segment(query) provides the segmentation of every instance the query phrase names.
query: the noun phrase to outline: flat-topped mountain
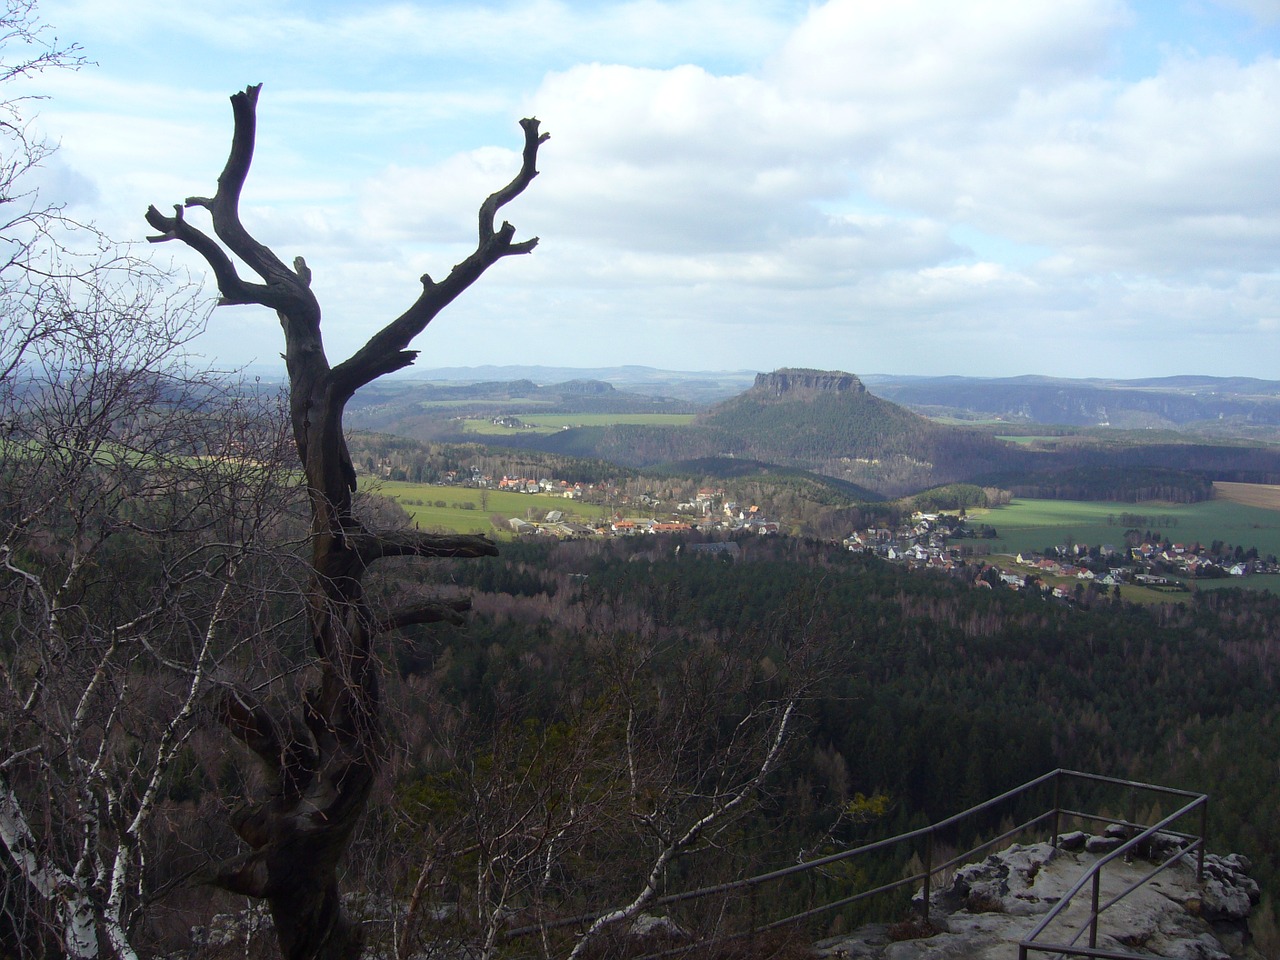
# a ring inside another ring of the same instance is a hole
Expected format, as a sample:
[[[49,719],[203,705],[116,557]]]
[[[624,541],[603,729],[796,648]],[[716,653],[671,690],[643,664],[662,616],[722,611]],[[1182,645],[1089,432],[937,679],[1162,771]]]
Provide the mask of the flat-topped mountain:
[[[865,393],[866,388],[856,376],[848,373],[799,368],[784,368],[768,373],[758,373],[753,386],[746,392],[747,396],[762,395],[784,399],[799,399],[826,394]]]
[[[738,396],[719,403],[697,419],[696,424],[714,433],[723,451],[736,456],[791,465],[894,493],[997,469],[1010,451],[988,435],[934,423],[900,405],[870,394],[858,376],[842,371],[785,368],[758,375],[754,385]]]
[[[845,372],[798,369],[783,369],[758,375],[755,384],[742,394],[718,404],[697,419],[699,424],[727,431],[738,454],[767,459],[814,462],[834,456],[877,457],[898,446],[900,440],[939,433],[939,429],[927,419],[896,404],[871,395],[857,377]]]

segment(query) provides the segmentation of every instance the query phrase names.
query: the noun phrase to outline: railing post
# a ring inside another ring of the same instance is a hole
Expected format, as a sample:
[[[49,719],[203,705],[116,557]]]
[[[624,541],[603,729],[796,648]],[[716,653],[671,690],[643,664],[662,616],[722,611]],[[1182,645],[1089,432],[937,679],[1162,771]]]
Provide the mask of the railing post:
[[[752,883],[749,887],[749,898],[751,922],[751,932],[749,940],[750,950],[754,955],[756,944],[756,937],[758,926],[758,884]]]
[[[1100,886],[1101,868],[1093,873],[1092,888],[1092,909],[1090,923],[1090,949],[1096,949],[1098,936],[1098,917],[1100,898]]]
[[[1056,850],[1059,844],[1061,803],[1060,796],[1061,773],[1057,772],[1054,777],[1053,788],[1053,809],[1051,843],[1052,847]]]
[[[1203,882],[1205,850],[1207,843],[1207,818],[1208,798],[1206,794],[1204,801],[1201,805],[1200,814],[1200,843],[1197,856],[1197,882]]]
[[[928,923],[930,916],[933,840],[933,832],[931,829],[925,836],[925,873],[923,889],[923,902],[922,907],[923,919]]]
[[[816,871],[810,870],[807,877],[808,883],[808,900],[807,909],[812,909],[818,899],[817,892],[817,880]]]

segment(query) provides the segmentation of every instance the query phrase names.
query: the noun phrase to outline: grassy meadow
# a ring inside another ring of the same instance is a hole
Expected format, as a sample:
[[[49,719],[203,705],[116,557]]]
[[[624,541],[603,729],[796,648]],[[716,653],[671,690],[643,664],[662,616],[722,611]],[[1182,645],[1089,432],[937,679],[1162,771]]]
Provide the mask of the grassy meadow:
[[[1017,499],[1007,506],[969,512],[974,520],[994,526],[1000,537],[982,543],[993,553],[1015,554],[1026,551],[1041,551],[1047,546],[1070,542],[1094,545],[1109,544],[1122,549],[1125,527],[1121,522],[1121,514],[1138,514],[1147,519],[1138,527],[1158,531],[1173,542],[1210,544],[1214,539],[1245,548],[1256,547],[1261,555],[1280,554],[1280,487],[1246,484],[1215,484],[1215,499],[1193,504],[1099,502]],[[1280,591],[1280,576],[1256,576],[1243,580],[1234,578],[1197,581],[1201,589],[1234,586]]]
[[[1173,542],[1210,544],[1214,539],[1246,548],[1256,547],[1261,554],[1280,554],[1280,500],[1274,508],[1238,502],[1220,494],[1214,499],[1193,504],[1134,503],[1016,499],[1011,504],[989,510],[972,512],[975,518],[995,527],[1000,537],[992,542],[993,552],[1016,553],[1027,550],[1041,550],[1047,545],[1071,542],[1122,546],[1125,527],[1121,522],[1121,514],[1136,514],[1147,518],[1139,527],[1158,531]]]
[[[476,418],[463,421],[465,432],[488,436],[506,436],[522,434],[551,434],[566,428],[583,427],[598,427],[625,424],[657,426],[686,426],[694,420],[694,414],[634,414],[616,413],[594,414],[540,414],[533,413],[515,415],[526,427],[511,428],[492,423],[489,419]]]
[[[505,518],[525,518],[529,510],[545,511],[562,510],[566,519],[584,522],[599,519],[605,515],[605,507],[545,494],[523,494],[512,492],[395,481],[383,481],[369,486],[370,492],[391,498],[404,508],[420,528],[461,533],[477,533],[507,537],[511,535],[509,529],[495,530],[490,520],[491,515],[498,514]]]

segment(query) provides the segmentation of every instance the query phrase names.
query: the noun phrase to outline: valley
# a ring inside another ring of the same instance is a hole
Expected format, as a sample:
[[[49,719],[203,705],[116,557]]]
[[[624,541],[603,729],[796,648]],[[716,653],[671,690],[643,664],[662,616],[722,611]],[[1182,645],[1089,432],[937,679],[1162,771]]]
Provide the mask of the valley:
[[[389,634],[375,661],[396,752],[382,819],[356,840],[351,888],[409,900],[428,869],[439,879],[417,908],[422,941],[482,940],[506,928],[508,897],[470,879],[483,874],[514,884],[521,907],[560,917],[628,900],[655,856],[647,821],[681,831],[750,789],[710,843],[673,862],[664,881],[674,890],[721,882],[912,830],[1061,766],[1212,792],[1211,848],[1247,854],[1268,899],[1280,895],[1280,794],[1273,771],[1280,608],[1274,589],[1280,540],[1276,451],[1249,440],[1033,425],[984,431],[930,419],[875,395],[852,373],[786,370],[760,376],[738,395],[707,405],[613,394],[597,386],[473,385],[424,405],[406,385],[359,412],[380,426],[346,433],[360,522],[398,536],[477,534],[502,542],[496,556],[440,557],[424,567],[389,560],[367,584],[370,609]],[[270,623],[283,639],[276,655],[250,667],[255,682],[302,673],[314,662],[289,571],[305,538],[293,451],[260,441],[283,458],[279,471],[264,471],[268,450],[246,456],[243,430],[234,443],[218,432],[200,454],[165,461],[175,470],[206,471],[213,489],[245,494],[245,480],[283,484],[272,515],[283,548],[253,555],[227,657],[241,655],[240,626]],[[220,734],[202,725],[176,750],[155,806],[176,837],[206,831],[217,850],[233,857],[239,842],[223,824],[223,796],[249,793]],[[110,578],[88,571],[81,609],[120,609],[125,619],[153,594],[123,595],[118,584],[155,583],[162,603],[172,550],[123,526],[100,556]],[[166,905],[144,929],[148,944],[181,945],[213,915],[241,909],[242,901],[189,891],[181,879],[204,855],[166,840],[152,867]],[[821,883],[862,890],[909,874],[910,856],[883,855]],[[816,923],[804,936],[829,937],[868,919],[902,920],[911,910],[905,894]],[[26,558],[49,556],[74,515],[59,513],[21,545]],[[153,479],[152,458],[90,459],[91,475],[133,469],[126,490]],[[167,679],[137,668],[118,684],[144,693],[141,710],[167,696]],[[190,476],[151,509],[202,507]],[[53,802],[39,777],[23,779],[26,802]],[[558,862],[552,874],[510,866],[526,856]],[[1266,899],[1257,926],[1259,937],[1279,934]],[[766,906],[769,912],[803,909],[802,893]],[[433,911],[457,902],[467,922]],[[220,471],[238,468],[243,482],[223,485]],[[202,591],[216,618],[221,588]],[[26,608],[12,599],[9,621],[22,624]],[[1131,814],[1149,823],[1160,813],[1152,804]],[[62,496],[44,505],[63,512],[76,501]]]
[[[719,538],[766,531],[844,542],[861,526],[904,531],[880,546],[905,562],[911,514],[931,510],[968,511],[970,535],[939,549],[930,562],[983,558],[1012,574],[1009,560],[1064,543],[1126,556],[1139,532],[1180,546],[1159,573],[1171,583],[1157,589],[1118,574],[1134,601],[1164,602],[1170,588],[1275,587],[1280,580],[1266,560],[1280,553],[1280,450],[1247,438],[1059,424],[958,426],[983,411],[960,406],[1005,390],[1152,396],[1173,393],[1186,405],[1217,404],[1246,390],[1264,409],[1275,383],[1228,381],[1209,391],[1204,377],[1139,384],[1022,379],[992,386],[957,377],[923,382],[873,377],[878,389],[905,391],[904,383],[935,401],[950,387],[948,415],[929,418],[874,395],[859,377],[841,372],[785,369],[758,375],[747,390],[694,412],[654,412],[671,404],[690,405],[689,397],[652,397],[581,379],[543,386],[532,381],[394,386],[398,401],[361,407],[378,424],[402,435],[402,450],[367,433],[355,442],[365,468],[420,527],[497,536],[609,537],[649,532]],[[1052,576],[1046,586],[1065,587]]]

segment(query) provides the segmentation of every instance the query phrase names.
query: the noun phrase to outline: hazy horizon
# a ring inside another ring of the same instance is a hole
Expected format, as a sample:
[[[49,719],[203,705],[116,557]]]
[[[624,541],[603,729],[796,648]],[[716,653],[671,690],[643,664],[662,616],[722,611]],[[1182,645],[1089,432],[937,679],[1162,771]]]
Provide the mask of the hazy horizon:
[[[42,0],[39,14],[94,62],[77,72],[53,71],[12,89],[43,95],[35,127],[62,145],[41,176],[45,194],[124,241],[144,238],[143,210],[210,193],[229,151],[231,93],[262,81],[256,158],[241,203],[245,225],[286,261],[305,255],[323,308],[330,359],[340,361],[417,297],[420,274],[443,275],[474,242],[477,206],[518,169],[519,116],[536,115],[549,135],[530,189],[504,212],[520,239],[542,238],[534,255],[502,260],[418,339],[426,368],[482,363],[605,366],[629,361],[697,369],[772,369],[781,356],[791,365],[934,375],[1019,373],[1134,378],[1197,372],[1264,377],[1280,366],[1280,7],[1271,0],[1057,0],[868,3],[863,0],[517,0],[372,2],[228,0],[207,11],[155,0]],[[281,340],[275,315],[259,308],[219,309],[196,348],[223,365],[275,357]],[[169,244],[155,251],[196,272],[204,267],[192,253]]]
[[[530,379],[535,371],[550,376],[562,373],[597,374],[616,377],[632,371],[635,375],[650,374],[686,377],[738,377],[747,378],[784,369],[811,369],[826,372],[852,374],[863,380],[958,378],[984,380],[1042,379],[1072,381],[1136,382],[1154,380],[1196,379],[1215,380],[1253,380],[1280,386],[1280,378],[1268,378],[1188,372],[1151,377],[1115,377],[1093,376],[1068,377],[1039,373],[1002,374],[987,376],[957,373],[924,374],[850,370],[836,367],[803,367],[797,364],[783,364],[765,369],[744,368],[730,369],[682,369],[630,364],[620,365],[575,365],[529,363],[525,364],[463,364],[435,367],[410,366],[387,376],[384,380],[436,380],[469,379],[484,380],[482,376],[463,376],[463,374],[502,374],[501,379]],[[283,362],[273,364],[255,363],[244,365],[245,372],[285,377],[286,371]]]

